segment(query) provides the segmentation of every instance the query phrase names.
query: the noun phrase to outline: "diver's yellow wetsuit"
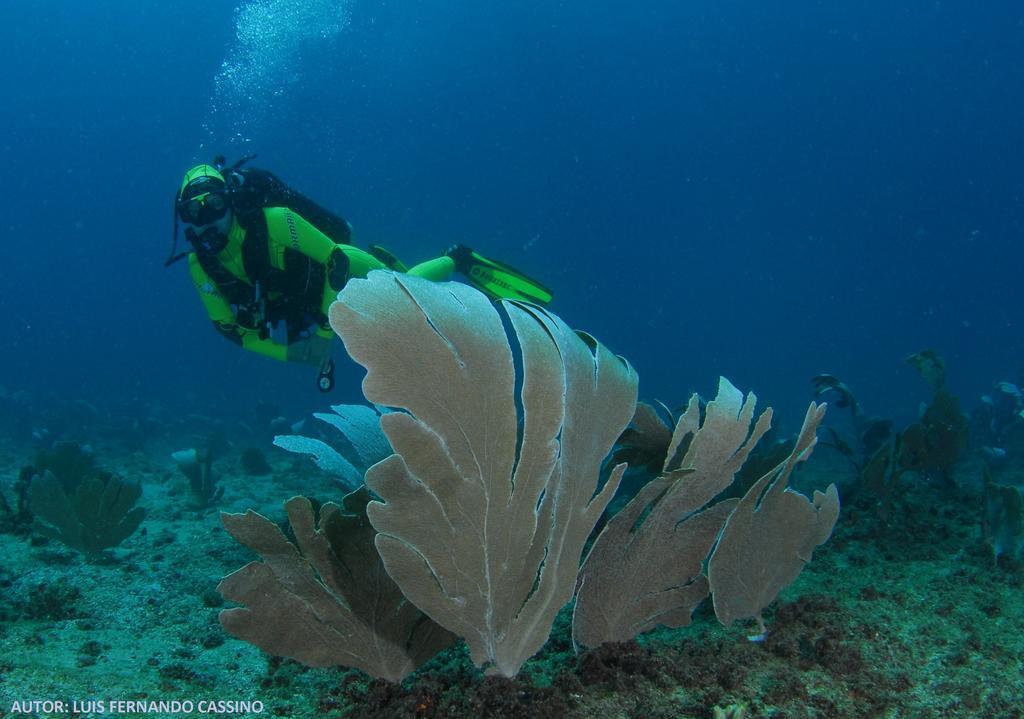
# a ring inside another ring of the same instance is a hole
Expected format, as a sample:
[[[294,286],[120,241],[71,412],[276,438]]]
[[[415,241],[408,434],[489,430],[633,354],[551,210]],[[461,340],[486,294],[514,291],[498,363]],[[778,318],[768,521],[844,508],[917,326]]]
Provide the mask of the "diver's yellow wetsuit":
[[[253,249],[245,247],[247,231],[233,218],[225,248],[204,262],[218,262],[230,276],[222,272],[218,282],[213,279],[194,251],[188,255],[191,277],[205,308],[218,331],[247,350],[283,361],[290,359],[288,345],[274,340],[267,327],[283,319],[288,323],[288,343],[294,342],[302,328],[294,326],[302,317],[306,328],[316,326],[315,337],[329,343],[334,335],[327,321],[328,309],[348,279],[365,277],[372,269],[386,269],[386,265],[371,254],[351,245],[337,244],[297,213],[285,207],[262,208],[266,226],[266,240],[272,279],[261,282],[249,276],[246,259]],[[447,255],[410,267],[409,274],[437,281],[448,280],[455,268],[455,262]],[[249,243],[262,241],[258,235],[249,237]],[[234,285],[229,290],[220,284]]]

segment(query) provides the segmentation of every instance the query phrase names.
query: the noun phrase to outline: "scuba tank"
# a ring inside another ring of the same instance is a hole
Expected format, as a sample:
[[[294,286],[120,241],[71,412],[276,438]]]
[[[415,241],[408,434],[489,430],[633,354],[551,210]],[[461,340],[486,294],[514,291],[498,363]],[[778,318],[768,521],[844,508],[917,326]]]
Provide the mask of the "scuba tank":
[[[248,224],[252,222],[253,215],[268,207],[286,207],[304,218],[325,235],[338,244],[351,244],[352,228],[344,218],[328,210],[286,184],[271,172],[256,168],[244,168],[245,164],[254,159],[256,155],[245,156],[227,168],[223,156],[216,157],[212,163],[223,175],[227,184],[229,201],[241,224],[248,229]]]

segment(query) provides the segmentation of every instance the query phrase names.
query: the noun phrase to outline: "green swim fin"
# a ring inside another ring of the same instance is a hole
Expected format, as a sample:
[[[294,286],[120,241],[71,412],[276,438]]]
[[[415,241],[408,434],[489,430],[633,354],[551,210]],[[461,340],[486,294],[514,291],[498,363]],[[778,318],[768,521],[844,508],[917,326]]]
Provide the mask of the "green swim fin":
[[[506,299],[520,300],[542,305],[548,304],[552,298],[551,290],[509,265],[487,258],[464,246],[458,246],[448,253],[455,261],[457,270],[465,276],[471,284],[493,300]]]

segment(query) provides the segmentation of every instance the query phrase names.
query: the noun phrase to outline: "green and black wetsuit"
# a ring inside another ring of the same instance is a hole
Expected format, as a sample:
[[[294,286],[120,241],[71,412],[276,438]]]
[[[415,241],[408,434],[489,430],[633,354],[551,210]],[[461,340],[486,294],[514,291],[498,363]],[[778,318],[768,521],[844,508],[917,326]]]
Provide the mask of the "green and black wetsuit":
[[[271,338],[268,328],[281,321],[286,323],[289,344],[300,339],[304,331],[311,330],[321,338],[330,339],[333,333],[327,321],[328,309],[348,279],[365,277],[372,269],[385,269],[386,265],[371,254],[351,245],[336,243],[295,211],[286,207],[260,208],[263,217],[246,223],[248,230],[235,218],[229,231],[227,245],[216,255],[202,256],[193,251],[188,257],[190,273],[195,287],[210,318],[219,332],[245,349],[283,361],[288,358],[287,345]],[[447,280],[455,269],[455,261],[446,255],[411,267],[407,273],[437,281]]]

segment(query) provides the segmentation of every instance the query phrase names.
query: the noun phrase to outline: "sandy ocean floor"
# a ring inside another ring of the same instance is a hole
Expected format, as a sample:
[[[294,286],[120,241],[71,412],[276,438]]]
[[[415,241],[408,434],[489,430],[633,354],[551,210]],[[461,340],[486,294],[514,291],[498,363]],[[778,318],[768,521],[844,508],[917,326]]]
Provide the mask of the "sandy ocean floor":
[[[88,560],[54,540],[0,534],[0,716],[141,716],[119,701],[192,701],[192,712],[150,712],[149,717],[202,714],[200,702],[239,702],[218,715],[294,717],[920,717],[1024,717],[1024,569],[1015,562],[996,564],[980,537],[979,466],[961,468],[962,490],[954,494],[912,481],[889,527],[880,522],[869,501],[845,505],[834,535],[769,613],[767,641],[747,642],[744,627],[721,628],[705,603],[688,629],[655,631],[641,640],[574,654],[564,610],[549,642],[514,681],[482,677],[461,647],[444,652],[399,687],[344,668],[310,670],[292,661],[273,658],[225,634],[217,620],[223,602],[215,589],[220,578],[255,558],[222,530],[218,511],[240,512],[252,508],[279,522],[284,499],[302,493],[326,500],[341,496],[332,481],[303,458],[267,448],[273,474],[255,478],[242,473],[237,445],[214,464],[227,491],[217,507],[191,510],[186,484],[169,455],[185,445],[154,441],[128,453],[113,443],[92,445],[100,466],[143,484],[142,504],[149,512],[139,531],[101,560]],[[9,499],[19,468],[33,461],[32,449],[6,440],[0,446],[0,488]],[[846,473],[843,463],[820,447],[799,477],[799,486],[821,485]],[[64,702],[63,711],[21,713],[18,708],[45,701]]]

